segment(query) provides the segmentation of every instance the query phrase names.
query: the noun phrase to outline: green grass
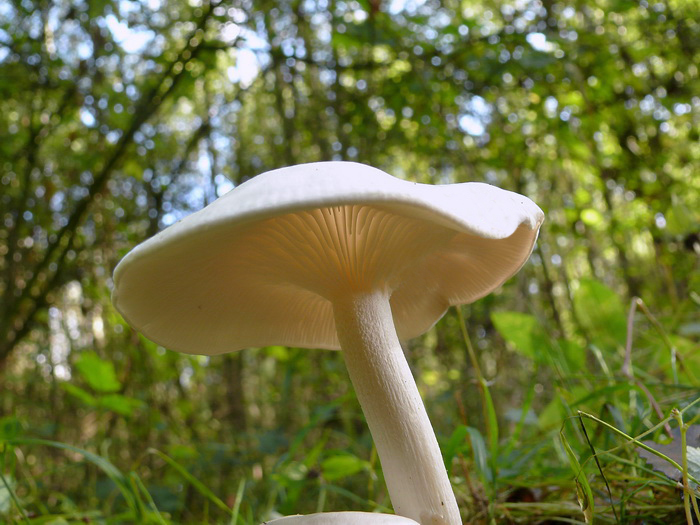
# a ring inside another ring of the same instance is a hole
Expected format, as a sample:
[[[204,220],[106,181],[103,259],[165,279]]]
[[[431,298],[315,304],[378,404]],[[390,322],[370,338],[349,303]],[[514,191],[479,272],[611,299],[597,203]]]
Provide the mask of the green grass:
[[[700,419],[700,369],[688,347],[678,347],[642,303],[633,301],[624,341],[612,347],[594,332],[588,340],[566,343],[540,331],[516,342],[510,351],[527,356],[534,365],[535,382],[519,377],[517,403],[508,402],[509,385],[499,377],[487,378],[481,364],[485,358],[471,342],[461,311],[449,315],[446,322],[458,323],[463,340],[450,343],[463,346],[472,381],[465,384],[460,377],[442,393],[423,384],[429,413],[444,411],[445,419],[434,419],[443,454],[466,524],[532,523],[676,524],[700,522],[698,466],[688,454],[687,430]],[[351,390],[309,409],[292,429],[249,431],[225,441],[177,439],[165,429],[157,437],[169,436],[163,449],[118,440],[101,425],[95,438],[84,446],[35,437],[42,429],[11,416],[0,419],[0,522],[9,524],[118,523],[188,524],[193,523],[256,524],[279,515],[344,510],[392,512],[379,463]],[[664,442],[672,428],[680,429],[682,455],[674,459],[654,449],[650,442]],[[507,321],[516,322],[521,337],[523,329],[542,330],[521,316],[501,316],[499,331],[510,344]],[[125,424],[123,436],[130,437],[129,418],[91,405],[83,413],[102,415],[113,424]],[[676,480],[653,468],[638,453],[644,449],[672,467]],[[585,349],[586,360],[573,367],[570,354],[559,350],[568,344]],[[307,354],[272,349],[276,356],[294,364]],[[646,321],[634,346],[632,340],[635,320]],[[542,399],[537,385],[549,380],[551,395]],[[122,448],[127,444],[139,452],[127,455]]]

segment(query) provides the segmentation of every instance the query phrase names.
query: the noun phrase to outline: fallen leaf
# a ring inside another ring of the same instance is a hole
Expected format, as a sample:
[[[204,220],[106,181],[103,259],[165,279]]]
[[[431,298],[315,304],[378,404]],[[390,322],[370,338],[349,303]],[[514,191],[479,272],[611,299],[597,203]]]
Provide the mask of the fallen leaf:
[[[688,465],[688,472],[696,479],[700,477],[700,425],[692,425],[687,429],[686,436],[686,453]],[[672,442],[665,444],[661,444],[651,440],[643,441],[644,444],[682,465],[682,460],[681,437],[680,429],[676,428],[671,430],[672,438]],[[664,459],[655,455],[648,451],[643,449],[638,449],[638,453],[653,469],[666,474],[669,478],[680,481],[682,478],[682,473],[670,463]]]

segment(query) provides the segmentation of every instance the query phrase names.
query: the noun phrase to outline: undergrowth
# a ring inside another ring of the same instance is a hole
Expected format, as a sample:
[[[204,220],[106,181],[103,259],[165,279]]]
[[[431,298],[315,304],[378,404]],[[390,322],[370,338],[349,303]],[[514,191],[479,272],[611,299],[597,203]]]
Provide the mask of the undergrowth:
[[[501,317],[499,331],[518,353],[539,352],[532,359],[550,373],[553,395],[547,403],[536,402],[537,384],[529,385],[518,408],[503,415],[491,390],[507,387],[484,375],[477,350],[472,345],[460,309],[452,319],[459,323],[474,382],[464,387],[479,398],[483,413],[468,416],[460,395],[429,401],[428,406],[452,402],[460,420],[450,434],[440,434],[441,448],[466,523],[564,523],[663,524],[700,523],[698,501],[700,442],[687,442],[700,418],[699,371],[696,348],[680,347],[639,299],[634,299],[626,316],[626,336],[617,353],[604,350],[604,338],[594,336],[585,342],[586,360],[577,362],[563,349],[567,342],[555,341],[533,324],[529,339],[522,341],[523,319],[512,325],[519,335],[515,336]],[[308,422],[296,431],[283,453],[266,453],[265,436],[257,435],[258,457],[229,464],[227,490],[218,492],[199,479],[216,464],[249,454],[233,445],[219,444],[216,453],[198,448],[163,450],[145,447],[139,459],[125,466],[108,443],[91,450],[31,435],[31,429],[11,415],[0,420],[0,522],[11,524],[116,523],[214,523],[248,525],[283,515],[348,509],[391,513],[379,463],[365,429],[350,437],[348,429],[363,423],[358,415],[350,426],[338,425],[338,408],[354,401],[351,396],[314,409]],[[62,484],[50,485],[46,479],[70,479],[77,471],[90,472],[79,491],[62,492]],[[641,344],[633,343],[634,331],[642,331]],[[643,322],[644,330],[635,330],[635,322]],[[673,442],[677,454],[663,444]]]

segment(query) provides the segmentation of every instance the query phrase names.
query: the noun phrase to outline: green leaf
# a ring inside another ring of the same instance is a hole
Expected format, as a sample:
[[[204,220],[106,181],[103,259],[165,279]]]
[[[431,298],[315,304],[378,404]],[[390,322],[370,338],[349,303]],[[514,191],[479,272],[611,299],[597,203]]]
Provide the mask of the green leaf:
[[[581,345],[574,341],[562,339],[558,339],[557,342],[565,357],[572,371],[583,372],[587,369],[586,364],[586,353],[584,349]]]
[[[324,434],[316,443],[311,450],[306,453],[303,462],[309,469],[314,465],[315,465],[319,457],[324,449],[329,437],[328,433],[324,433]]]
[[[99,398],[98,405],[103,408],[107,409],[125,416],[131,416],[135,410],[140,408],[144,405],[140,400],[117,394],[110,394]]]
[[[515,348],[519,353],[536,361],[541,362],[545,360],[550,345],[547,337],[536,318],[532,315],[518,312],[507,311],[505,312],[493,312],[490,317],[496,328],[503,338]]]
[[[625,310],[621,301],[617,294],[601,282],[591,279],[581,279],[579,287],[574,294],[573,303],[579,319],[594,343],[603,348],[613,349],[620,345],[624,345],[626,337],[626,319]]]
[[[604,392],[608,392],[608,390],[600,389],[591,393],[591,389],[586,386],[579,385],[569,387],[565,389],[557,389],[557,395],[542,409],[538,413],[538,424],[542,430],[556,426],[560,426],[566,417],[571,414],[570,406],[582,404],[584,399],[595,399],[599,397],[604,397]]]
[[[357,0],[359,5],[360,5],[363,10],[368,12],[372,11],[373,7],[369,0]]]
[[[185,444],[173,444],[169,446],[168,453],[170,457],[174,458],[174,461],[181,460],[193,460],[199,456],[199,451],[194,446]]]
[[[549,429],[560,426],[565,415],[565,410],[559,397],[555,397],[543,408],[539,411],[538,418],[538,426],[543,430]]]
[[[64,383],[60,383],[61,387],[69,394],[78,399],[82,402],[89,406],[93,407],[97,405],[98,401],[93,395],[81,388],[70,383],[62,382]]]
[[[455,456],[462,450],[465,445],[468,434],[467,426],[463,425],[459,425],[453,432],[446,444],[440,448],[443,450],[443,458],[449,472],[450,467]]]
[[[499,435],[498,420],[494,404],[486,381],[484,378],[480,378],[481,385],[484,397],[486,421],[487,423],[487,433],[489,441],[489,449],[492,460],[496,458],[498,454],[499,442]],[[495,464],[493,464],[491,469],[495,468]]]
[[[121,384],[117,378],[113,363],[102,359],[95,352],[87,352],[82,353],[74,365],[78,370],[81,375],[92,388],[98,392],[110,393],[118,391],[121,388]]]
[[[587,524],[593,522],[594,508],[594,500],[592,490],[585,474],[580,464],[576,455],[562,431],[560,434],[560,440],[565,450],[572,469],[575,475],[575,480],[577,492],[577,498]]]
[[[22,427],[20,420],[14,416],[6,416],[1,418],[0,419],[0,442],[4,440],[14,439],[20,434]]]
[[[485,481],[490,482],[493,478],[491,470],[489,467],[489,457],[485,441],[479,430],[473,427],[467,427],[467,431],[470,439],[475,464],[479,473]]]
[[[368,462],[348,453],[343,453],[338,455],[332,456],[324,460],[321,465],[324,478],[329,481],[333,481],[353,475],[369,467]]]

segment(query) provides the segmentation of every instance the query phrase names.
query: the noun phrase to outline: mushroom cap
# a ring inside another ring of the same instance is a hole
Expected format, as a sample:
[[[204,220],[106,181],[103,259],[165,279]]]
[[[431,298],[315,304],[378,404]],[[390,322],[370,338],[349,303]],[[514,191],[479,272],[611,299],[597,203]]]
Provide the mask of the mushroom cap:
[[[345,511],[347,512],[332,512],[303,515],[288,516],[264,522],[263,525],[273,524],[280,525],[418,525],[418,522],[406,517],[395,515],[365,512]]]
[[[338,349],[332,303],[334,296],[383,286],[391,296],[391,305],[398,336],[404,340],[422,334],[434,325],[450,305],[470,303],[490,293],[521,268],[532,251],[544,214],[527,197],[482,183],[428,185],[404,181],[372,167],[352,162],[322,162],[293,166],[264,173],[240,185],[205,208],[176,223],[134,248],[117,266],[114,273],[113,305],[133,327],[158,344],[180,352],[213,355],[249,347],[276,345]]]

